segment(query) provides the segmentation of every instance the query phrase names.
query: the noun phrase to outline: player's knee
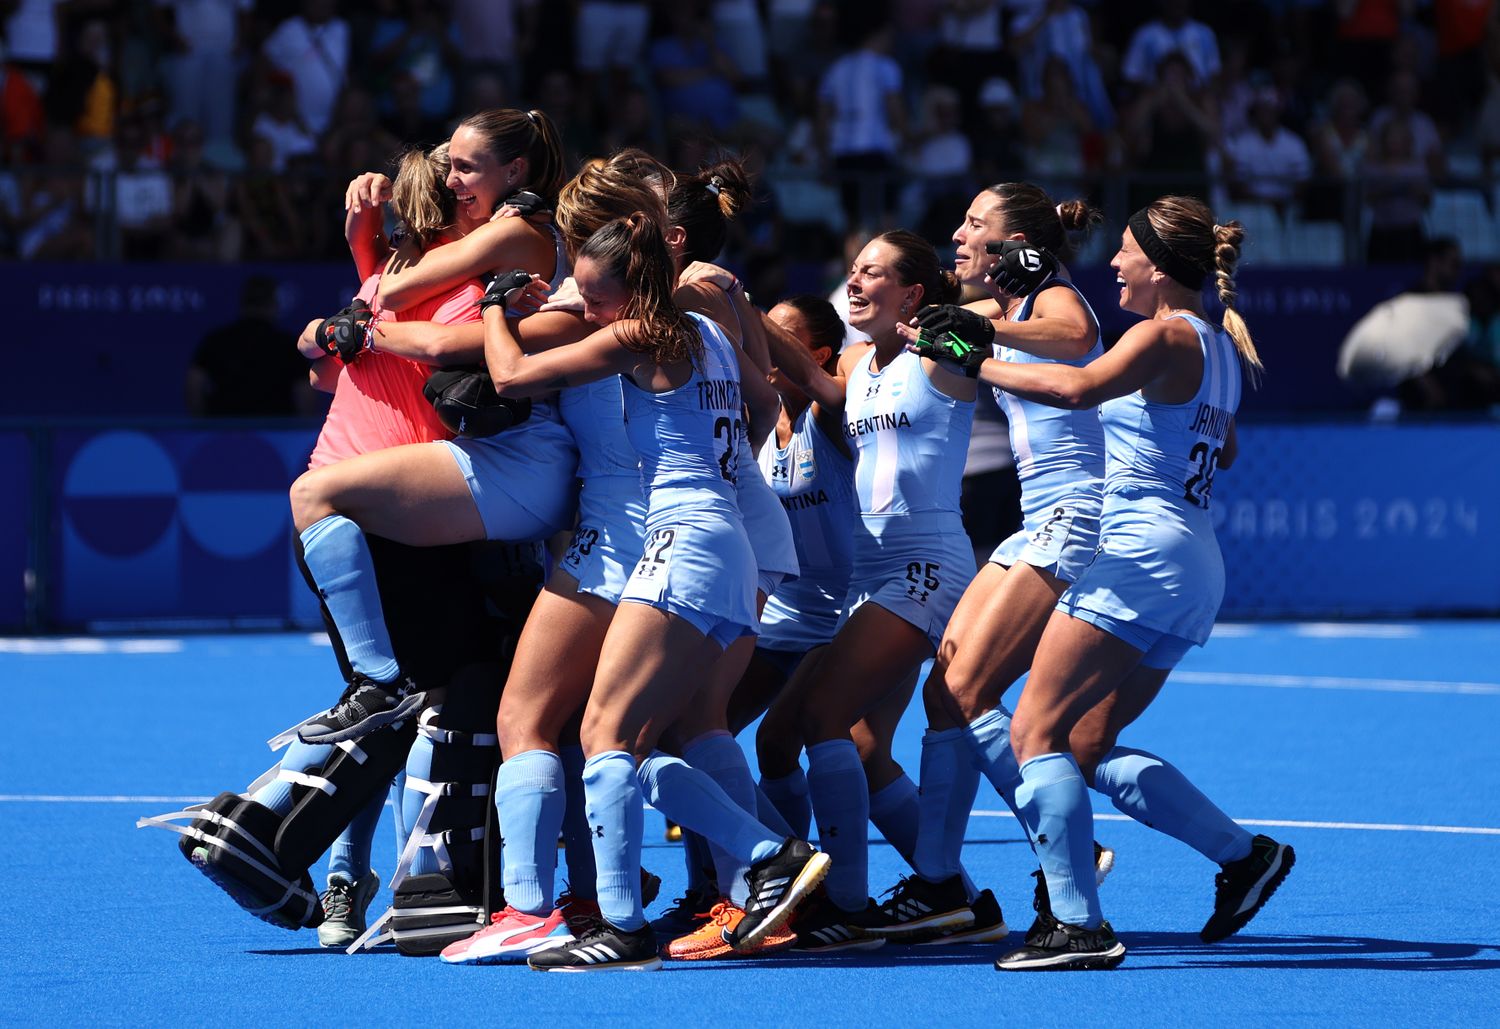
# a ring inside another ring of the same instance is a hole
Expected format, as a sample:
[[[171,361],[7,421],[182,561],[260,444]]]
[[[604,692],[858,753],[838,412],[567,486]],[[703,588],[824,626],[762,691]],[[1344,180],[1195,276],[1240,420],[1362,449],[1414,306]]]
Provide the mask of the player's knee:
[[[290,498],[294,524],[299,533],[324,518],[334,513],[328,493],[326,477],[318,469],[303,473],[293,484],[290,491]]]
[[[778,778],[790,774],[798,764],[802,745],[800,734],[784,721],[775,719],[768,715],[758,728],[755,741],[757,761],[762,775],[769,778]]]

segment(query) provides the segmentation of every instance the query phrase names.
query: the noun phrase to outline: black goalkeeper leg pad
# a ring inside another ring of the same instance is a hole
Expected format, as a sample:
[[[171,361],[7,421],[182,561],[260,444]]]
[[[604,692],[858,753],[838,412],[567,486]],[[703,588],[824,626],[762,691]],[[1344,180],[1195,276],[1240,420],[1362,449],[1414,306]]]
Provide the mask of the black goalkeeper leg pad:
[[[288,870],[274,853],[273,844],[281,819],[273,810],[238,794],[225,792],[209,803],[183,832],[178,846],[184,857],[245,910],[272,925],[291,930],[316,927],[323,921],[323,912],[305,864]]]

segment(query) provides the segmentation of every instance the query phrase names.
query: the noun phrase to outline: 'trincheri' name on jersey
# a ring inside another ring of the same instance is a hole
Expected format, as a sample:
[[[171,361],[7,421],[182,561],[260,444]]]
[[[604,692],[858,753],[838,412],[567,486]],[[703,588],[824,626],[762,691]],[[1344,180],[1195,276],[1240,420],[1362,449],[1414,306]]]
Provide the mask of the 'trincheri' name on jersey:
[[[737,410],[741,407],[740,394],[740,385],[737,381],[726,379],[704,379],[697,382],[700,410]]]
[[[882,431],[910,427],[911,423],[906,412],[878,414],[870,417],[849,420],[845,425],[846,435],[851,439],[868,434]]]
[[[1230,422],[1233,417],[1233,413],[1212,405],[1200,402],[1194,421],[1188,430],[1221,441],[1226,438]]]

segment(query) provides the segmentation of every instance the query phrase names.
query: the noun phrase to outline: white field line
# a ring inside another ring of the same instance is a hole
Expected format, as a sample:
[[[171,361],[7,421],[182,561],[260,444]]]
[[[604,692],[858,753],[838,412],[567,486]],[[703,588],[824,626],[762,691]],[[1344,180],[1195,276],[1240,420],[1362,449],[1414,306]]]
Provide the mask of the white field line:
[[[1489,836],[1500,836],[1500,827],[1422,825],[1394,823],[1375,823],[1235,818],[1239,825],[1250,826],[1356,831],[1409,832]],[[993,810],[975,809],[970,815],[980,817],[1000,817],[1014,819],[1014,815],[1008,810]],[[1093,818],[1097,821],[1130,822],[1134,820],[1127,815],[1095,812]]]
[[[1435,694],[1500,695],[1500,683],[1450,681],[1264,674],[1252,673],[1174,671],[1168,682],[1215,686],[1254,686],[1272,688],[1341,690]]]

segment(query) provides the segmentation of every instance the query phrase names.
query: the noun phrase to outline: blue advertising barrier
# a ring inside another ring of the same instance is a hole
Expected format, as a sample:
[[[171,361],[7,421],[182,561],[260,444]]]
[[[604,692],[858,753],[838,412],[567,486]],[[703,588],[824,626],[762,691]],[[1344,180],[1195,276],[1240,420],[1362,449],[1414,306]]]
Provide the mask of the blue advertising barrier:
[[[1500,610],[1500,424],[1453,424],[1421,425],[1244,425],[1239,428],[1240,459],[1215,480],[1213,510],[1228,579],[1222,617],[1285,616],[1403,616],[1415,614],[1495,613]]]
[[[318,626],[317,604],[295,568],[287,489],[305,463],[317,430],[312,427],[261,427],[179,423],[170,426],[122,427],[67,424],[0,432],[0,474],[20,488],[0,495],[0,630],[59,630],[141,627]],[[1243,424],[1239,460],[1215,482],[1213,509],[1228,578],[1222,617],[1357,617],[1500,613],[1500,423],[1411,424]],[[49,529],[38,545],[27,544],[32,518]],[[29,621],[25,570],[35,569]],[[31,482],[41,483],[42,497],[29,496]]]

